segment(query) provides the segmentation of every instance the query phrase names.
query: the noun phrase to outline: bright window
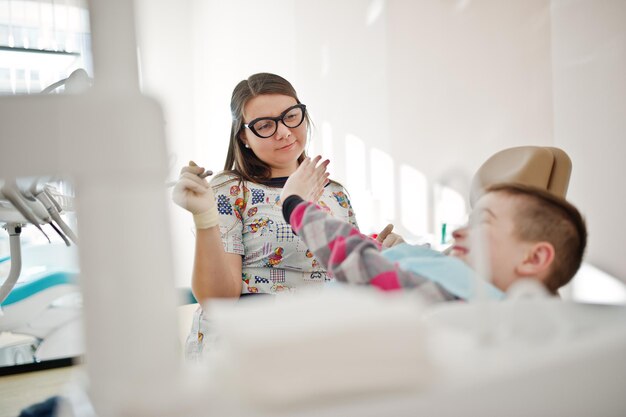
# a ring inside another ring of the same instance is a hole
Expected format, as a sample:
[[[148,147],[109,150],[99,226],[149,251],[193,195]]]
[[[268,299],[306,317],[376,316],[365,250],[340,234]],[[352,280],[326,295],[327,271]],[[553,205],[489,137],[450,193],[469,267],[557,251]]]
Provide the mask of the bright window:
[[[92,76],[91,51],[91,43],[87,5],[85,0],[67,0],[60,2],[37,0],[0,0],[0,95],[28,94],[39,93],[46,87],[69,76],[76,69],[83,68]]]

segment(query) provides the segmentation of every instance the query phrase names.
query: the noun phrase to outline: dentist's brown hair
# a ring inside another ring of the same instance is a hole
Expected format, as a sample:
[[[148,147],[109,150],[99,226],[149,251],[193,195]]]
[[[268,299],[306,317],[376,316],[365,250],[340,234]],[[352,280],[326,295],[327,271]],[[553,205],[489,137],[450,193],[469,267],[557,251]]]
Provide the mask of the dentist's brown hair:
[[[279,94],[291,97],[300,103],[296,91],[289,81],[277,75],[269,73],[260,73],[249,76],[251,77],[238,83],[232,94],[230,105],[231,109],[232,121],[229,146],[224,168],[225,174],[234,174],[241,181],[248,181],[257,183],[266,181],[271,178],[271,168],[264,162],[259,159],[250,148],[246,148],[240,137],[244,122],[244,107],[249,100],[257,96],[265,94]],[[308,136],[310,131],[311,123],[307,112],[305,116]],[[304,150],[297,160],[299,164],[306,156]]]

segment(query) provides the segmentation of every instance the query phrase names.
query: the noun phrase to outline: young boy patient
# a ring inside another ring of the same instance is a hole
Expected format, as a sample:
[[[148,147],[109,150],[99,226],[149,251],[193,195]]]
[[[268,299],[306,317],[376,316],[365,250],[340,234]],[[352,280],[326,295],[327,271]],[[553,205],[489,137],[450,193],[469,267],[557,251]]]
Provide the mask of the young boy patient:
[[[585,222],[577,209],[565,200],[537,188],[511,184],[501,184],[490,187],[478,201],[471,214],[469,226],[453,231],[454,243],[448,256],[421,246],[413,246],[404,243],[382,251],[380,243],[360,233],[349,224],[334,218],[309,201],[314,199],[327,177],[325,163],[316,166],[316,162],[306,159],[286,183],[281,194],[284,218],[291,224],[293,231],[301,237],[316,257],[339,281],[357,284],[368,284],[384,290],[412,289],[427,303],[460,299],[471,299],[474,295],[476,262],[475,256],[477,239],[472,236],[476,233],[481,236],[485,252],[488,256],[487,268],[490,273],[487,294],[490,298],[499,299],[517,280],[528,279],[535,280],[544,286],[549,293],[556,295],[558,289],[570,281],[580,267],[587,239]]]

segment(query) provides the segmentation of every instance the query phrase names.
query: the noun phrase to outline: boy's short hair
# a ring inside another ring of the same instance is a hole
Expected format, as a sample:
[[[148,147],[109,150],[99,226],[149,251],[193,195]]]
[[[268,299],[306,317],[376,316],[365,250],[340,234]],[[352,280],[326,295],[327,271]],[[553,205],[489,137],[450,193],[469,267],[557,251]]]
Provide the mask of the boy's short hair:
[[[555,250],[555,258],[549,274],[544,283],[548,290],[553,293],[570,281],[578,270],[581,264],[587,241],[587,232],[585,222],[577,208],[562,198],[556,196],[540,188],[516,184],[506,183],[508,184],[496,184],[489,187],[486,192],[499,192],[523,198],[528,204],[519,205],[514,217],[516,232],[521,240],[529,242],[545,241],[551,243]]]

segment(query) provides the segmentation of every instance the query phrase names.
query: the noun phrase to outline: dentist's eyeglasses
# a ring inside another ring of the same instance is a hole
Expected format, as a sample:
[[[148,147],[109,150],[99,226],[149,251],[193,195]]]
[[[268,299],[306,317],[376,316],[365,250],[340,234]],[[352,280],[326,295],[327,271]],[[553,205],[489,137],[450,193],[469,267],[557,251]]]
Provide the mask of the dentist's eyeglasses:
[[[303,104],[298,104],[287,109],[279,117],[265,117],[254,119],[250,123],[242,125],[244,128],[248,128],[257,136],[261,138],[268,138],[274,135],[278,128],[278,122],[282,122],[287,128],[297,128],[304,120],[306,110],[306,106]]]

